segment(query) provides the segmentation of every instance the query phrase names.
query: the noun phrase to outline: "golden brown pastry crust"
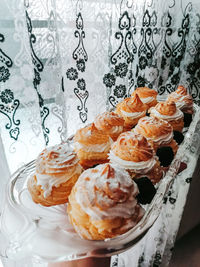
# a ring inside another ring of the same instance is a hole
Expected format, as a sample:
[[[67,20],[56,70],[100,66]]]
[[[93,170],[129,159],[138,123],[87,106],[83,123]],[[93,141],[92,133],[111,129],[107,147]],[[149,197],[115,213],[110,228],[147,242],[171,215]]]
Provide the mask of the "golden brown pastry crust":
[[[80,165],[85,169],[92,167],[98,164],[101,164],[109,162],[108,155],[108,151],[106,152],[87,152],[81,149],[80,149],[78,150],[77,151],[77,157],[78,155]]]
[[[147,87],[140,87],[136,88],[134,92],[133,92],[131,96],[134,97],[137,93],[140,98],[142,102],[143,97],[144,98],[152,97],[154,98],[151,102],[147,103],[145,103],[147,107],[148,108],[149,108],[156,105],[157,103],[157,97],[158,93],[153,89],[151,89]]]
[[[155,109],[162,115],[166,115],[171,116],[175,114],[173,113],[175,113],[177,109],[175,103],[173,101],[169,102],[171,101],[166,101],[164,102],[160,102],[156,105]]]
[[[34,202],[40,204],[44,206],[51,206],[61,204],[68,202],[68,197],[74,184],[83,170],[78,162],[77,154],[66,144],[62,144],[51,147],[45,149],[41,152],[36,160],[36,170],[34,175],[29,178],[27,186],[30,193]]]
[[[137,162],[144,161],[151,159],[154,153],[152,148],[145,137],[139,134],[137,134],[131,131],[129,131],[121,134],[116,141],[112,144],[111,148],[115,155],[124,160]]]
[[[142,209],[134,198],[138,192],[137,185],[129,180],[128,184],[115,183],[114,188],[110,185],[110,178],[113,182],[115,179],[115,170],[108,164],[102,164],[103,170],[102,175],[100,172],[99,178],[106,174],[105,182],[100,182],[92,175],[94,172],[98,172],[96,168],[87,170],[87,174],[83,173],[78,182],[74,187],[69,197],[69,203],[67,209],[68,215],[71,222],[77,232],[82,238],[92,240],[102,240],[115,237],[126,232],[140,221],[144,213],[143,209]],[[122,207],[119,206],[129,204],[131,200],[134,209],[131,214],[128,211],[129,215],[128,217],[117,214],[123,214],[118,210],[116,215],[113,210],[117,206],[117,210]],[[87,214],[83,209],[76,199],[76,195],[80,193],[80,189],[83,198],[81,202],[87,207]],[[88,210],[92,210],[92,214],[98,213],[98,217],[93,217]],[[90,183],[89,187],[85,186],[86,183]],[[80,185],[79,184],[80,180],[84,180]],[[121,190],[124,186],[127,190]],[[94,184],[92,184],[93,179],[95,179]],[[102,215],[101,217],[99,214],[99,210]],[[112,216],[110,216],[110,212],[112,212]]]
[[[139,120],[137,125],[136,126],[133,130],[133,131],[142,135],[147,138],[149,143],[153,146],[153,147],[156,152],[158,148],[165,146],[170,146],[173,150],[174,154],[176,154],[178,148],[178,144],[176,142],[173,138],[173,127],[168,122],[163,120],[156,117],[144,117]]]
[[[109,141],[109,135],[104,133],[103,132],[98,130],[95,126],[93,122],[92,124],[78,130],[77,131],[74,137],[74,142],[78,142],[85,145],[100,144],[101,144],[105,143]]]
[[[193,100],[192,96],[187,93],[187,89],[184,86],[180,85],[175,92],[173,92],[168,96],[167,101],[174,101],[184,113],[193,114],[194,110],[193,109]]]
[[[95,118],[94,123],[95,126],[98,130],[102,131],[107,134],[115,141],[119,135],[120,134],[124,131],[124,119],[117,114],[116,113],[107,111],[99,115]]]
[[[172,126],[174,131],[177,131],[182,132],[184,125],[184,121],[181,119],[177,120],[174,120],[169,122]]]
[[[134,97],[130,97],[125,99],[121,102],[117,104],[115,112],[125,120],[124,126],[126,129],[130,129],[135,126],[140,118],[145,116],[146,114],[147,106],[142,102],[137,94],[136,93]],[[135,117],[128,116],[123,113],[123,112],[130,113],[136,113],[141,112],[142,114]]]
[[[184,126],[183,113],[180,118],[174,118],[176,119],[169,118],[172,117],[179,110],[180,113],[180,110],[178,109],[177,108],[175,102],[171,101],[166,101],[164,102],[160,102],[154,107],[153,107],[149,110],[150,112],[150,116],[160,118],[167,121],[169,123],[170,123],[173,128],[174,131],[177,131],[182,132]],[[160,114],[158,117],[158,115],[154,114],[153,109],[154,109]],[[160,117],[161,114],[162,117],[162,115],[167,116],[168,116],[168,118],[166,118]]]
[[[153,139],[155,139],[161,136],[169,134],[173,132],[173,128],[172,127],[168,122],[161,119],[159,119],[156,117],[146,117],[148,116],[141,118],[138,122],[137,126],[134,129],[135,132],[141,134],[148,139],[148,138]]]
[[[68,202],[68,197],[71,192],[72,189],[77,180],[80,175],[80,173],[73,175],[67,182],[66,182],[57,187],[54,186],[52,189],[51,195],[45,198],[43,194],[44,192],[40,185],[37,185],[37,179],[35,175],[32,176],[28,181],[27,186],[32,198],[35,203],[40,204],[44,206],[51,206],[56,205],[63,204]]]
[[[95,126],[93,122],[92,124],[84,128],[79,129],[74,136],[75,148],[74,148],[80,161],[79,162],[81,166],[85,169],[86,169],[95,165],[108,162],[108,153],[110,149],[111,144],[111,140],[109,135],[104,133],[105,132],[98,130]],[[98,146],[105,145],[103,144],[108,144],[105,146],[105,150],[97,151],[98,150]],[[93,145],[97,146],[96,149],[89,149],[91,145]],[[79,144],[78,146],[75,144]]]
[[[158,92],[153,89],[151,89],[147,87],[139,87],[137,88],[136,88],[132,94],[133,97],[136,93],[137,93],[140,98],[146,98],[151,96],[156,98],[158,94]]]
[[[75,229],[78,231],[82,238],[90,240],[103,240],[108,238],[112,238],[122,234],[126,232],[127,230],[121,226],[127,224],[129,220],[133,220],[136,224],[141,220],[140,207],[139,205],[136,207],[134,216],[131,217],[133,218],[127,219],[118,217],[113,220],[111,219],[105,219],[100,221],[90,220],[89,216],[82,210],[80,206],[75,200],[75,196],[76,192],[74,188],[70,196],[70,202],[67,207],[67,209],[69,216],[71,222]],[[97,230],[101,228],[101,231]]]

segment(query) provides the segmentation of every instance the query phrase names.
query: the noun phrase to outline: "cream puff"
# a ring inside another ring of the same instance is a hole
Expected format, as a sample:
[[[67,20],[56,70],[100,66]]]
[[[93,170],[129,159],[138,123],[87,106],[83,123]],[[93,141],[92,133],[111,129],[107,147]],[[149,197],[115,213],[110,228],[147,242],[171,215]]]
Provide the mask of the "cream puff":
[[[94,121],[94,124],[97,129],[102,131],[107,134],[115,141],[119,135],[120,134],[124,131],[124,119],[117,114],[116,113],[107,111],[97,116]]]
[[[125,99],[121,102],[117,104],[115,112],[120,116],[124,118],[125,121],[124,126],[127,129],[125,130],[129,130],[135,126],[140,118],[145,116],[146,114],[146,104],[145,104],[142,102],[137,94],[136,93],[134,97],[130,97]]]
[[[178,145],[174,139],[173,138],[173,129],[171,125],[166,121],[159,119],[155,117],[146,117],[148,116],[141,118],[136,126],[133,131],[138,134],[140,134],[144,136],[152,146],[156,152],[158,148],[165,147],[171,147],[173,151],[174,155],[175,155],[178,149]]]
[[[187,89],[183,86],[178,86],[177,90],[168,95],[167,101],[174,101],[176,105],[182,112],[190,114],[193,114],[194,110],[193,109],[193,99],[191,95],[187,93]]]
[[[158,93],[153,89],[151,89],[147,87],[139,87],[137,88],[136,88],[134,92],[133,92],[131,96],[133,97],[137,94],[142,102],[145,104],[146,104],[148,110],[151,107],[156,105],[157,103],[157,97]]]
[[[108,162],[108,153],[113,142],[109,135],[104,133],[105,132],[99,131],[95,126],[93,122],[92,124],[83,128],[79,129],[76,133],[74,137],[74,149],[77,153],[77,155],[80,161],[81,166],[85,169],[93,166],[99,164]]]
[[[127,170],[130,174],[133,179],[145,176],[149,178],[154,184],[160,181],[163,176],[163,170],[153,148],[146,138],[140,134],[137,134],[132,131],[128,131],[121,134],[116,141],[112,144],[111,149],[109,154],[109,158],[111,163],[116,165]]]
[[[192,120],[192,116],[194,112],[193,105],[193,99],[191,95],[187,93],[187,92],[186,88],[182,86],[178,86],[177,90],[174,92],[173,92],[168,96],[167,101],[173,101],[175,102],[177,107],[184,113],[184,126],[187,127],[189,126]]]
[[[136,184],[132,180],[126,171],[108,163],[104,164],[101,164],[93,168],[85,170],[80,176],[69,197],[69,203],[67,209],[69,218],[76,231],[82,238],[90,240],[102,240],[115,237],[124,233],[133,227],[140,221],[144,214],[144,210],[137,202],[136,197],[139,192]]]
[[[150,115],[151,117],[155,117],[159,119],[162,119],[168,122],[172,126],[174,131],[177,131],[182,132],[183,126],[184,128],[183,112],[179,109],[176,106],[175,102],[171,101],[166,101],[164,102],[160,102],[154,107],[150,108]]]
[[[34,175],[29,178],[27,185],[29,191],[34,202],[40,204],[44,206],[51,206],[66,203],[68,202],[68,197],[71,192],[71,190],[83,170],[79,163],[77,155],[67,143],[64,143],[50,147],[45,149],[41,152],[36,160],[36,167]]]

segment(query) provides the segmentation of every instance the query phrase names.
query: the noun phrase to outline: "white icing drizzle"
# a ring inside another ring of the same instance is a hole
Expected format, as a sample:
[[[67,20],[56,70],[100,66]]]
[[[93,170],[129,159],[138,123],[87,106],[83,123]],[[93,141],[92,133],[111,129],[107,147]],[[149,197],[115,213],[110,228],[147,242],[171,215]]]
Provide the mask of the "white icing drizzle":
[[[114,170],[114,177],[109,177],[109,172],[102,172],[107,164],[102,164],[95,168],[96,172],[93,172],[89,169],[83,172],[75,186],[77,189],[75,196],[76,201],[81,207],[84,212],[88,214],[91,218],[95,220],[108,219],[112,219],[117,217],[128,218],[134,214],[137,203],[135,196],[139,193],[137,185],[133,182],[128,173],[124,170],[117,167],[113,165],[109,164]],[[109,193],[107,196],[105,189],[113,193],[111,198]],[[118,194],[119,190],[122,192],[123,196],[121,198]]]
[[[167,115],[163,115],[158,112],[155,108],[151,108],[151,114],[152,114],[159,118],[169,121],[183,118],[183,112],[181,110],[177,108],[176,112],[172,115],[171,116]]]
[[[140,96],[141,101],[146,104],[150,103],[150,102],[154,101],[154,97],[150,97],[142,98]]]
[[[111,150],[109,154],[109,158],[112,164],[115,164],[123,168],[131,170],[137,173],[145,174],[147,173],[153,168],[157,161],[157,157],[155,156],[154,156],[150,159],[146,161],[137,162],[131,161],[127,161],[122,159],[114,154],[115,153]]]
[[[111,145],[113,142],[113,141],[109,136],[109,141],[107,143],[99,144],[86,145],[78,142],[75,142],[74,145],[75,150],[77,151],[81,149],[87,152],[100,152],[98,153],[104,152],[108,152],[110,149]]]
[[[121,113],[126,117],[137,118],[142,116],[146,114],[146,111],[138,112],[127,112],[123,110],[121,110]]]

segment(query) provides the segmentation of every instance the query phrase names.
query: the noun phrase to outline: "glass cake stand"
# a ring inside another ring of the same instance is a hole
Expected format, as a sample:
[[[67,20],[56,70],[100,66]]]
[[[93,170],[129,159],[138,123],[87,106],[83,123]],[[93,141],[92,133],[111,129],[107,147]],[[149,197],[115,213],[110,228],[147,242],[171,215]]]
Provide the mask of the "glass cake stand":
[[[35,170],[35,160],[18,169],[12,176],[10,181],[7,186],[4,209],[1,218],[1,230],[5,239],[5,245],[2,254],[11,259],[16,260],[31,257],[47,262],[56,261],[64,261],[83,258],[92,256],[95,257],[109,256],[123,252],[137,243],[144,236],[154,223],[158,217],[163,203],[163,199],[171,184],[176,176],[180,166],[182,158],[187,151],[192,149],[192,141],[195,137],[195,129],[200,117],[200,111],[199,107],[195,106],[195,114],[189,129],[185,129],[185,136],[184,141],[179,147],[177,154],[172,162],[168,171],[165,176],[158,185],[157,191],[151,203],[143,206],[145,210],[145,215],[138,224],[126,233],[115,238],[98,241],[89,241],[80,238],[69,222],[66,210],[68,204],[59,205],[51,207],[45,207],[34,203],[27,189],[27,181]]]

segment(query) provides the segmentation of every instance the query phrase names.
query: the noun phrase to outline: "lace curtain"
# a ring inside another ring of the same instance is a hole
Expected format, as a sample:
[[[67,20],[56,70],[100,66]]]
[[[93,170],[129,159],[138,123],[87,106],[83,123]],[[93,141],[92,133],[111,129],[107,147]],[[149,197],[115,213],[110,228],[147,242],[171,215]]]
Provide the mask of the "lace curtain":
[[[9,167],[12,172],[21,165],[34,158],[45,146],[54,144],[63,141],[77,129],[91,122],[98,113],[115,107],[118,102],[129,95],[137,86],[146,86],[156,89],[161,97],[175,90],[178,84],[182,84],[186,86],[197,104],[200,104],[199,90],[200,82],[200,45],[199,41],[200,31],[200,20],[198,3],[181,0],[172,0],[164,1],[158,0],[140,1],[128,0],[124,1],[114,0],[93,1],[89,0],[28,0],[22,1],[6,0],[1,3],[0,26],[0,121],[1,135]]]

